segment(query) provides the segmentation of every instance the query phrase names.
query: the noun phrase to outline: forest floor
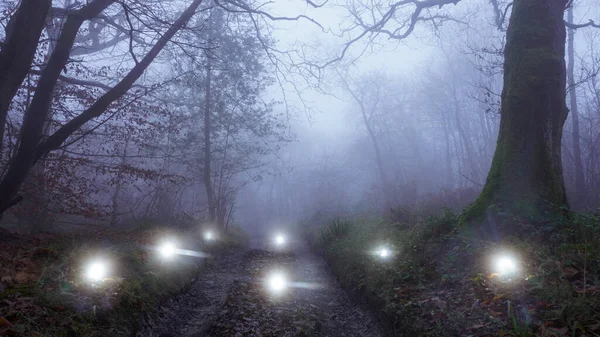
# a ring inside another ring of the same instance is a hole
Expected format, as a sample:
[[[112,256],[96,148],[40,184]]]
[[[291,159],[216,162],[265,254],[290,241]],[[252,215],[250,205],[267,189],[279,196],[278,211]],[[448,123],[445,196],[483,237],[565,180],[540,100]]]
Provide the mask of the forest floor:
[[[384,336],[371,315],[353,304],[331,275],[324,260],[311,253],[306,244],[299,243],[291,250],[283,252],[268,250],[261,239],[255,240],[250,247],[231,245],[210,248],[198,246],[192,249],[212,252],[209,259],[186,259],[174,265],[166,265],[153,260],[153,253],[147,249],[166,233],[158,231],[106,232],[73,236],[58,234],[13,235],[0,243],[0,259],[3,277],[0,286],[0,336],[69,336],[96,336],[191,337],[272,336],[373,337]],[[120,263],[113,263],[112,276],[105,279],[101,285],[91,286],[81,279],[87,256],[93,255],[103,250],[104,256]],[[265,286],[265,275],[273,269],[284,270],[292,283],[284,293],[276,296],[268,292]],[[170,231],[169,236],[190,237],[190,233]]]
[[[204,336],[205,331],[212,325],[218,315],[231,287],[243,274],[242,264],[244,251],[230,253],[215,259],[211,265],[203,270],[203,273],[193,280],[188,288],[162,303],[155,312],[147,316],[141,328],[136,335],[142,337],[181,337]]]
[[[457,217],[447,210],[443,215],[403,221],[376,219],[335,220],[306,235],[310,246],[298,241],[285,252],[266,248],[264,238],[257,238],[242,246],[242,238],[226,238],[221,245],[204,245],[197,233],[156,230],[124,232],[98,232],[91,235],[70,236],[62,234],[0,235],[0,336],[64,336],[225,337],[245,336],[280,337],[318,336],[322,337],[433,336],[539,336],[592,337],[600,335],[600,222],[596,215],[578,215],[568,221],[539,224],[518,223],[528,237],[505,236],[500,240],[480,240],[457,230]],[[209,253],[211,258],[182,257],[168,263],[158,260],[150,247],[166,236],[181,238],[180,244],[187,249]],[[101,285],[92,286],[81,279],[86,260],[100,252],[114,262],[111,273]],[[490,272],[491,256],[499,251],[510,252],[518,259],[519,275],[508,279]],[[284,271],[291,282],[284,293],[275,295],[266,288],[271,271]],[[379,259],[372,251],[384,243],[392,253],[387,259]]]
[[[307,235],[313,249],[325,258],[342,286],[358,300],[370,307],[383,323],[388,336],[542,336],[587,337],[600,336],[600,221],[596,215],[574,215],[571,219],[533,223],[516,219],[510,219],[525,235],[505,235],[498,233],[495,239],[483,240],[458,227],[457,217],[448,210],[440,216],[422,217],[410,217],[402,220],[359,218],[351,220],[337,219],[324,226],[317,225]],[[509,277],[494,273],[494,257],[506,253],[513,256],[518,267],[517,273]],[[380,245],[385,245],[391,253],[387,259],[381,259],[375,252]]]
[[[236,231],[224,236],[217,244],[205,245],[200,234],[192,231],[154,228],[145,230],[125,231],[98,231],[78,235],[53,233],[13,234],[2,230],[0,238],[0,336],[54,337],[67,336],[129,336],[140,329],[143,322],[151,318],[157,307],[177,294],[188,290],[198,276],[217,265],[215,260],[244,251],[245,239],[241,233]],[[178,238],[178,244],[189,251],[202,252],[208,255],[201,257],[179,255],[171,261],[162,261],[154,247],[167,237]],[[98,260],[106,261],[107,275],[101,282],[92,283],[84,277],[90,262]]]
[[[375,322],[369,314],[354,306],[329,273],[324,260],[310,253],[305,245],[299,244],[293,252],[278,252],[262,249],[257,245],[242,256],[234,255],[221,259],[215,267],[205,273],[193,283],[189,290],[163,306],[158,311],[161,316],[146,325],[138,336],[162,337],[179,336],[227,337],[240,336],[288,337],[295,336],[322,336],[375,337],[382,336]],[[275,296],[266,291],[264,282],[266,274],[272,270],[284,270],[296,286],[290,288],[280,296]]]

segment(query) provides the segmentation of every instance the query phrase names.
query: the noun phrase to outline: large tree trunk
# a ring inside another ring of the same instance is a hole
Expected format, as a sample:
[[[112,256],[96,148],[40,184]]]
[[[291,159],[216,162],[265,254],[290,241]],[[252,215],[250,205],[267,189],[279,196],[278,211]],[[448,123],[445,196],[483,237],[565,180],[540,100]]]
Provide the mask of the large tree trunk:
[[[507,33],[504,69],[504,86],[502,94],[501,117],[497,146],[485,186],[479,198],[462,214],[461,221],[485,226],[488,215],[493,215],[490,206],[516,216],[529,217],[541,216],[546,210],[557,214],[567,206],[561,163],[561,140],[563,128],[568,112],[565,102],[566,98],[565,42],[566,32],[563,17],[567,0],[515,0]]]
[[[575,64],[574,41],[574,36],[575,32],[573,28],[568,28],[568,65],[567,70],[569,87],[570,105],[572,124],[572,141],[575,171],[575,190],[573,202],[574,207],[584,207],[586,198],[586,190],[584,172],[581,154],[580,140],[579,119],[574,71]],[[573,7],[571,6],[568,11],[568,16],[567,21],[571,23],[573,22]]]
[[[6,28],[6,39],[0,51],[0,151],[2,147],[6,120],[9,107],[12,100],[29,71],[34,58],[40,36],[42,32],[52,1],[48,0],[23,0],[15,13],[11,18]]]
[[[20,205],[22,209],[26,210],[26,214],[19,218],[20,227],[28,227],[33,231],[52,230],[52,224],[48,218],[50,202],[46,189],[46,162],[45,158],[35,163],[30,172],[23,185],[22,191],[24,198],[24,202]],[[46,52],[46,60],[49,60],[55,50],[57,42],[61,33],[62,23],[63,20],[56,20],[51,16],[46,17],[46,32],[49,40],[48,49]],[[49,136],[50,126],[52,118],[52,114],[50,110],[48,116],[43,126],[43,133],[42,138]],[[64,5],[65,9],[70,7],[70,1],[66,1]],[[56,84],[55,91],[60,88],[60,83]]]

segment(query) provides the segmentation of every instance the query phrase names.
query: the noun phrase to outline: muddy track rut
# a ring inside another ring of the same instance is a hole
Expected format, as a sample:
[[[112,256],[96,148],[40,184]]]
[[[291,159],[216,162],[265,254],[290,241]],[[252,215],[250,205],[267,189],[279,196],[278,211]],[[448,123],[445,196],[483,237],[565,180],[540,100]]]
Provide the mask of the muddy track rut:
[[[324,261],[311,253],[303,243],[297,244],[292,252],[280,253],[267,250],[255,240],[248,251],[232,253],[217,259],[191,285],[188,290],[162,305],[156,314],[148,318],[136,336],[153,337],[235,337],[239,336],[258,337],[292,337],[311,336],[334,337],[377,337],[384,336],[372,316],[360,307],[355,306],[330,274]],[[264,277],[273,269],[283,270],[294,283],[283,295],[274,296],[265,290]]]

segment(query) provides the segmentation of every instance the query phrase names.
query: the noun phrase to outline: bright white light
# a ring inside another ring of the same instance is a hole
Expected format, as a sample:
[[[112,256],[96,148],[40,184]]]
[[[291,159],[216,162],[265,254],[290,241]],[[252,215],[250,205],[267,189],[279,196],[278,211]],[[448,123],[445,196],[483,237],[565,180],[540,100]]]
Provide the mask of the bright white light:
[[[204,234],[204,239],[207,241],[211,241],[215,238],[214,233],[210,231],[206,231]]]
[[[277,234],[275,238],[275,244],[278,246],[282,246],[286,243],[286,239],[284,235],[280,234]]]
[[[382,258],[386,258],[390,256],[390,251],[386,248],[382,248],[378,251],[378,255]]]
[[[375,255],[381,259],[387,259],[391,257],[392,255],[392,253],[391,249],[385,246],[381,246],[375,250]]]
[[[104,263],[100,261],[96,261],[92,262],[87,266],[85,276],[90,280],[94,282],[102,281],[107,275],[107,268],[106,263]]]
[[[508,255],[502,255],[497,257],[496,256],[495,265],[495,272],[501,275],[512,275],[516,273],[518,268],[517,269],[517,264],[516,259]]]
[[[281,272],[274,272],[268,276],[266,280],[266,284],[267,288],[272,294],[277,295],[281,294],[287,289],[289,285],[286,276]]]
[[[173,257],[177,252],[177,248],[176,247],[173,243],[169,242],[164,242],[159,248],[160,255],[164,258],[168,259]]]

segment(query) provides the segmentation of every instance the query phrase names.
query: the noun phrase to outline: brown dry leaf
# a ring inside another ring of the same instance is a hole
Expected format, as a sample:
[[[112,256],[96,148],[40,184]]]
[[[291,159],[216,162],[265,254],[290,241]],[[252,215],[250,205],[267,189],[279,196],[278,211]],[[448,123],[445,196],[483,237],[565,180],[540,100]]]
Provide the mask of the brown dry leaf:
[[[579,289],[575,288],[575,291],[580,294],[593,294],[597,293],[600,289],[597,287],[589,287],[584,290],[585,289]]]
[[[569,266],[562,268],[562,271],[565,276],[570,278],[578,274],[579,272],[579,270],[573,267]]]
[[[499,294],[493,297],[491,301],[493,302],[504,298],[510,294],[508,293],[501,293],[503,294]]]
[[[435,303],[436,306],[442,309],[445,309],[447,305],[446,306],[446,302],[442,300],[438,297],[434,297],[430,300]]]
[[[5,332],[12,327],[12,324],[7,320],[3,317],[0,317],[0,332],[3,333]]]
[[[15,281],[18,283],[27,283],[28,281],[35,280],[35,275],[30,274],[23,272],[18,272],[15,277]]]
[[[538,336],[543,337],[551,337],[566,336],[567,332],[568,332],[568,328],[565,327],[561,328],[548,327],[542,326],[538,331]]]
[[[554,328],[550,327],[548,329],[555,333],[559,334],[564,335],[568,332],[568,328],[566,327],[565,327],[558,329],[559,328]]]
[[[483,327],[485,327],[485,325],[481,324],[477,324],[472,326],[466,329],[469,330],[474,330],[479,329]]]
[[[503,312],[499,312],[492,310],[490,310],[489,313],[492,317],[500,317],[504,315],[504,313]]]

